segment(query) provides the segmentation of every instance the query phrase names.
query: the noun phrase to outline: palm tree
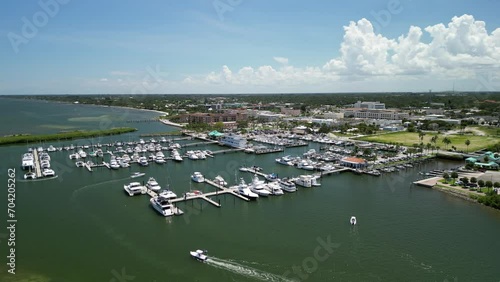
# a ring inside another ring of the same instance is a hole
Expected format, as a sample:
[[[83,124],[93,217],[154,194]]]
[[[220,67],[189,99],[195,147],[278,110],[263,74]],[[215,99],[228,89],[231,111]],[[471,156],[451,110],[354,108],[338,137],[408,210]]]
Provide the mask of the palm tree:
[[[467,154],[468,152],[468,148],[471,143],[469,139],[468,138],[465,142],[465,144],[467,147]]]
[[[421,131],[419,131],[418,134],[420,141],[423,142],[423,139],[425,135],[425,133]]]
[[[432,147],[431,143],[427,143],[426,146],[428,152],[429,154],[429,152]]]
[[[447,150],[448,145],[451,144],[451,140],[447,137],[445,137],[444,139],[443,137],[442,143],[444,143]]]

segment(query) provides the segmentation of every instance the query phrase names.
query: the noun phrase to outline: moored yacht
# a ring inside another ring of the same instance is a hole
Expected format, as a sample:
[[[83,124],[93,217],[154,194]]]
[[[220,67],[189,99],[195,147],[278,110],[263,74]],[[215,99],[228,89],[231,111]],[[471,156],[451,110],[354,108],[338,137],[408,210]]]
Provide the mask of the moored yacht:
[[[146,185],[147,188],[154,191],[158,191],[161,190],[161,187],[155,179],[156,178],[150,177],[147,182]]]
[[[55,174],[54,170],[47,168],[42,171],[42,175],[45,177],[51,177],[55,176]]]
[[[171,216],[175,214],[173,204],[170,203],[169,199],[163,198],[162,196],[158,196],[150,199],[150,202],[153,208],[157,211],[162,215],[166,217]]]
[[[146,188],[143,186],[138,182],[131,182],[130,184],[126,185],[124,185],[124,190],[129,194],[127,195],[132,196],[140,194],[146,194]]]
[[[312,187],[312,176],[310,175],[300,175],[299,178],[295,179],[295,184],[300,186],[308,188]]]
[[[35,179],[37,178],[35,173],[30,171],[31,172],[29,172],[25,174],[24,175],[24,179]]]
[[[200,172],[194,172],[192,176],[191,174],[191,178],[194,182],[201,183],[205,181],[205,180],[203,176]]]
[[[243,179],[242,177],[241,179],[240,184],[237,185],[237,192],[241,195],[246,197],[252,200],[252,199],[256,199],[259,198],[259,195],[251,191],[248,187],[248,186]]]
[[[265,188],[266,184],[255,175],[254,176],[251,183],[247,186],[249,187],[251,191],[259,195],[260,196],[266,197],[270,195],[271,193],[266,189]]]
[[[222,176],[219,175],[215,177],[214,181],[215,183],[220,185],[223,186],[227,186],[228,184],[224,179]]]
[[[162,190],[159,194],[159,196],[160,196],[167,199],[172,199],[177,198],[177,195],[172,191],[167,188],[167,189]]]
[[[283,195],[284,193],[279,184],[277,183],[279,182],[270,182],[272,183],[268,183],[265,187],[271,194],[272,195]]]
[[[286,192],[293,192],[297,191],[297,189],[295,183],[292,182],[287,179],[280,179],[278,182],[282,190]]]

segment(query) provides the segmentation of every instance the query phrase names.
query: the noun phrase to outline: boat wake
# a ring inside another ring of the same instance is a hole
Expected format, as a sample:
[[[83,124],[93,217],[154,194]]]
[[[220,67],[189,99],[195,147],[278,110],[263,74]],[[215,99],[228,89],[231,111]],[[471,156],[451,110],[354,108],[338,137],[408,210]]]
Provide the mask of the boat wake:
[[[217,268],[229,271],[233,273],[245,276],[250,278],[257,279],[263,281],[274,281],[279,282],[292,281],[280,276],[270,273],[251,267],[244,265],[233,260],[229,260],[221,259],[215,257],[211,257],[205,262],[208,264]]]

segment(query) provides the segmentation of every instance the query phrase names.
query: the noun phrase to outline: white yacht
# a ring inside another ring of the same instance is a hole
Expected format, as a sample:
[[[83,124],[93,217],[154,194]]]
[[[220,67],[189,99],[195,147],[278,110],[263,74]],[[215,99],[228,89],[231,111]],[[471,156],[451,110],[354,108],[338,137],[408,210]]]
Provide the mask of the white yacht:
[[[199,190],[190,190],[190,191],[183,194],[186,197],[192,197],[204,194]]]
[[[156,178],[150,177],[147,182],[146,185],[147,188],[154,191],[158,191],[161,190],[161,187],[155,179]]]
[[[224,179],[222,176],[219,175],[215,177],[214,181],[215,183],[223,186],[227,186],[228,184]]]
[[[169,199],[164,198],[160,196],[150,198],[150,202],[153,208],[159,212],[162,215],[166,217],[171,216],[175,214],[174,210],[174,206],[170,203]]]
[[[69,157],[71,159],[80,159],[80,155],[77,153],[72,153],[74,154],[70,154]]]
[[[24,179],[35,179],[37,178],[35,173],[30,171],[31,172],[29,172],[25,174],[24,175]]]
[[[279,184],[277,183],[279,182],[269,182],[265,187],[271,194],[272,195],[283,195],[284,193]]]
[[[297,189],[295,183],[292,182],[287,179],[282,179],[278,181],[278,182],[283,191],[289,192],[293,192],[297,191]]]
[[[189,151],[186,153],[189,159],[194,160],[198,160],[199,158],[197,154],[193,151]]]
[[[165,161],[164,157],[160,156],[157,155],[155,158],[154,162],[158,164],[162,164],[166,163],[166,159]]]
[[[300,175],[299,178],[295,179],[295,184],[300,186],[308,188],[312,187],[312,176],[310,175]]]
[[[55,176],[55,174],[54,170],[46,168],[46,170],[45,168],[42,172],[42,175],[45,177],[51,177]]]
[[[22,168],[26,170],[26,169],[30,169],[34,168],[34,158],[32,153],[25,153],[24,155],[23,153],[22,164]]]
[[[143,156],[139,158],[138,161],[139,165],[143,166],[147,166],[149,165],[148,161],[146,157]]]
[[[230,134],[228,135],[223,137],[219,142],[221,145],[225,145],[230,147],[239,148],[246,148],[247,146],[247,140],[241,136],[239,135],[234,134]]]
[[[75,162],[76,167],[82,167],[86,164],[82,161],[79,161]]]
[[[201,183],[205,181],[204,176],[199,172],[194,172],[192,176],[191,174],[191,179],[195,182]]]
[[[265,179],[270,182],[274,182],[279,180],[277,179],[279,179],[277,174],[273,173],[265,175]]]
[[[207,255],[207,251],[205,250],[198,250],[194,251],[190,251],[190,256],[198,260],[199,261],[203,262],[207,261],[208,257]]]
[[[179,161],[177,162],[183,161],[183,159],[179,152],[175,149],[174,148],[171,154],[171,158],[172,157],[174,161]]]
[[[173,199],[177,198],[177,195],[172,191],[168,189],[166,189],[162,190],[159,194],[159,196],[160,196],[167,199]]]
[[[110,164],[109,165],[111,169],[116,169],[120,168],[120,164],[117,162],[116,158],[112,157],[110,161]]]
[[[56,148],[52,145],[50,145],[47,149],[48,152],[55,152],[56,150]]]
[[[241,195],[246,197],[252,200],[252,199],[256,199],[259,198],[259,195],[251,191],[250,189],[243,179],[242,177],[240,182],[241,183],[237,185],[237,192]]]
[[[82,158],[86,158],[87,157],[87,153],[81,149],[78,151],[78,155]]]
[[[127,195],[132,196],[140,194],[146,194],[146,188],[143,186],[138,182],[131,182],[130,184],[126,185],[124,185],[124,190],[129,194]]]
[[[319,180],[320,176],[313,176],[311,179],[311,185],[313,186],[317,186],[315,187],[321,186],[321,183],[318,182],[318,178]]]
[[[357,220],[355,216],[351,216],[350,220],[350,224],[352,225],[356,225],[357,224]]]
[[[291,166],[293,166],[292,158],[289,156],[283,156],[285,157],[275,159],[276,162],[280,164]]]
[[[249,187],[251,191],[259,195],[260,196],[266,197],[270,195],[271,193],[265,188],[266,186],[267,185],[263,182],[265,181],[260,180],[257,175],[254,175],[254,176],[251,183],[247,186]]]

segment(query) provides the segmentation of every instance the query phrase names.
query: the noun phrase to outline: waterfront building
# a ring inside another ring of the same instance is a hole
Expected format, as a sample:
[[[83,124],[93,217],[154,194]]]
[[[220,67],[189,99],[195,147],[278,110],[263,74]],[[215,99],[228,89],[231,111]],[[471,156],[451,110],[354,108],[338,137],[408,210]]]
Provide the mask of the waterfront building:
[[[345,157],[340,160],[340,165],[347,167],[359,169],[357,168],[363,168],[367,166],[367,162],[365,159],[353,157]]]

